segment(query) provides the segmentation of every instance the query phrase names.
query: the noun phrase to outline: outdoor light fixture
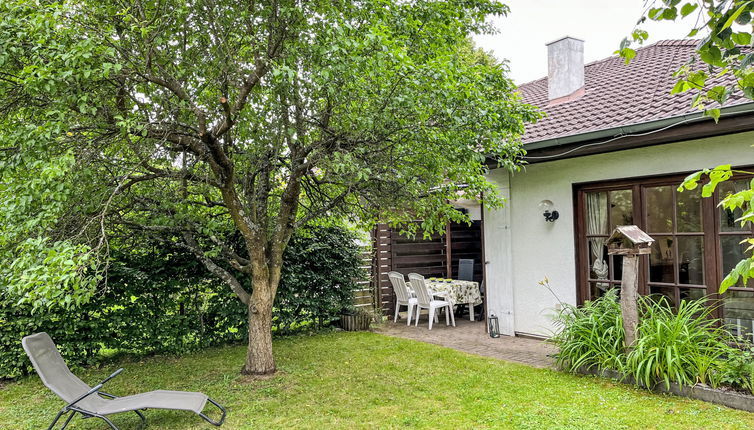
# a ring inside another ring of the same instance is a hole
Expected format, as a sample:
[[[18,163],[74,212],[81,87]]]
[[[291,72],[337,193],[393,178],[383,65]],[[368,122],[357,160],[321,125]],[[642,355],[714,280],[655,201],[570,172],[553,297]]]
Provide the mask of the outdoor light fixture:
[[[499,321],[497,315],[491,314],[489,318],[489,333],[490,337],[495,338],[500,338]]]
[[[543,200],[538,204],[539,208],[543,211],[543,215],[546,222],[553,222],[559,218],[559,212],[553,209],[554,206],[551,200]]]

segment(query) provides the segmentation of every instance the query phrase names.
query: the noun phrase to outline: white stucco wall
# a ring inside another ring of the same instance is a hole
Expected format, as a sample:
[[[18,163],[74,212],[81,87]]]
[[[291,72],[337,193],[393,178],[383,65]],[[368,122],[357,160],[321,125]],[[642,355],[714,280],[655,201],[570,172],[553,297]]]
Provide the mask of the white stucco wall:
[[[473,221],[480,220],[482,219],[481,212],[481,205],[477,201],[462,199],[451,202],[457,208],[465,209],[469,217]]]
[[[557,303],[556,299],[537,283],[547,275],[556,293],[563,302],[576,304],[576,282],[573,189],[573,184],[587,182],[691,171],[726,163],[737,165],[754,164],[754,131],[738,134],[669,144],[529,165],[524,171],[513,174],[498,169],[491,172],[488,178],[498,184],[503,195],[509,194],[508,207],[496,210],[485,210],[485,253],[487,262],[488,311],[504,317],[511,311],[514,332],[548,336],[554,331],[551,318]],[[560,214],[560,219],[553,223],[545,222],[537,203],[545,199],[551,200]]]

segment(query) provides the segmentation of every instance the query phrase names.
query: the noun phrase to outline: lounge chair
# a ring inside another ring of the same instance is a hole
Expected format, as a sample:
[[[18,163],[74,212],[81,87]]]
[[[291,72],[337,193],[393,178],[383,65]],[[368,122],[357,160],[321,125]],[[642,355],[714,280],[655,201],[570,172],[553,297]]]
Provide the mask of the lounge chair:
[[[223,407],[202,393],[160,390],[123,397],[119,397],[100,391],[104,384],[121,373],[123,369],[119,369],[94,387],[90,387],[70,371],[51,338],[47,333],[42,332],[22,338],[22,345],[43,383],[47,387],[67,403],[58,413],[47,430],[51,430],[62,417],[70,412],[61,429],[65,429],[78,412],[84,419],[97,417],[103,420],[114,430],[119,430],[107,416],[118,413],[134,412],[141,418],[142,424],[146,424],[146,418],[140,411],[148,409],[160,409],[183,410],[194,412],[212,425],[221,426],[227,413]],[[215,422],[202,412],[207,402],[213,403],[222,413],[220,420]]]

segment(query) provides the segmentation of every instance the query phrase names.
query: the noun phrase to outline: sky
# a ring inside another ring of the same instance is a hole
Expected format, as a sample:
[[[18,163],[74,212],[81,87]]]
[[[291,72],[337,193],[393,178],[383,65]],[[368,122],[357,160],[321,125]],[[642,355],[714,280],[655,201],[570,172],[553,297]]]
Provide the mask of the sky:
[[[494,54],[499,59],[508,59],[510,69],[510,76],[517,85],[547,76],[547,52],[545,44],[565,36],[571,36],[585,41],[585,64],[612,56],[623,38],[630,35],[644,8],[645,0],[502,0],[511,10],[508,16],[493,19],[500,34],[475,36],[477,45]],[[694,23],[691,19],[677,22],[647,22],[641,26],[650,33],[647,44],[666,39],[682,39],[689,33]]]

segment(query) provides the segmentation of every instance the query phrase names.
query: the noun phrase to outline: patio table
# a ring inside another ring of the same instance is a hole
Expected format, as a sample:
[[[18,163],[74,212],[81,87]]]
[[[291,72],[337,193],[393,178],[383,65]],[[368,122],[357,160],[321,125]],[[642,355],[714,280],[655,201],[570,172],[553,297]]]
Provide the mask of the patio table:
[[[427,288],[433,292],[445,293],[452,306],[459,303],[468,303],[469,307],[469,320],[474,321],[474,306],[482,303],[481,292],[480,294],[479,283],[471,281],[455,280],[448,282],[433,280],[425,280]]]

